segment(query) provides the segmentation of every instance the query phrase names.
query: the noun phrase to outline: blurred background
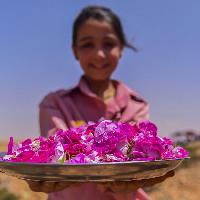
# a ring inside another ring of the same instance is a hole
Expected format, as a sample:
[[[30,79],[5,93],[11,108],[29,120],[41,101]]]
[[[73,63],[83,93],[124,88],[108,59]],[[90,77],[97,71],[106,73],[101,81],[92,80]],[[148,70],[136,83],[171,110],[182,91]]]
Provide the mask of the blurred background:
[[[194,200],[199,197],[198,188],[200,176],[194,166],[199,167],[199,149],[200,143],[198,143],[200,128],[199,118],[200,108],[199,104],[200,94],[199,90],[200,80],[199,76],[200,72],[200,44],[200,28],[199,24],[200,14],[200,1],[176,0],[161,1],[157,0],[150,1],[132,0],[121,1],[111,0],[75,0],[44,1],[24,0],[17,1],[0,1],[0,131],[1,151],[5,150],[9,136],[13,136],[18,140],[39,135],[38,120],[38,104],[47,93],[62,88],[69,88],[77,83],[82,72],[77,62],[74,58],[71,49],[72,22],[82,7],[90,4],[106,5],[118,14],[121,19],[127,37],[139,50],[138,54],[129,50],[125,50],[118,68],[112,77],[123,81],[135,90],[150,103],[151,120],[158,125],[159,135],[172,137],[177,142],[188,147],[194,157],[182,167],[174,178],[150,189],[148,189],[154,199],[168,200],[169,199]],[[46,195],[38,193],[31,193],[26,184],[22,181],[2,176],[0,180],[1,188],[0,199],[45,199]],[[18,188],[21,183],[20,193]]]
[[[148,100],[150,104],[151,120],[158,124],[160,135],[167,135],[176,130],[192,129],[196,130],[200,130],[199,118],[200,108],[199,104],[200,94],[199,90],[200,80],[199,76],[200,72],[199,62],[200,42],[200,28],[199,24],[200,14],[200,3],[198,0],[190,2],[186,0],[170,0],[166,2],[156,0],[147,2],[139,0],[127,0],[126,2],[110,0],[108,1],[94,1],[84,0],[69,1],[67,0],[53,1],[43,0],[45,1],[21,0],[16,2],[4,1],[0,1],[0,90],[1,110],[0,119],[0,135],[1,139],[7,139],[10,134],[18,138],[39,135],[38,122],[38,105],[41,100],[48,92],[63,88],[68,88],[76,84],[82,72],[71,51],[71,40],[72,24],[75,17],[81,8],[89,4],[99,4],[108,6],[114,10],[121,18],[128,40],[138,47],[139,52],[135,53],[130,50],[125,50],[119,66],[113,77],[122,80]]]

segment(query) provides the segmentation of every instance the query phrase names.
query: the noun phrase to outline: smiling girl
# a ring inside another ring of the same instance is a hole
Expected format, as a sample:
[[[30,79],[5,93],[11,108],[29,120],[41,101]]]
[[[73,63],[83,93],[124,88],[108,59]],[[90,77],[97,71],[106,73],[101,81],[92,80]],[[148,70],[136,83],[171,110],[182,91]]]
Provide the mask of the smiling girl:
[[[148,104],[133,91],[120,81],[112,80],[111,76],[117,67],[125,46],[135,50],[134,46],[130,45],[126,40],[119,18],[108,8],[97,6],[90,6],[85,8],[84,8],[75,20],[73,27],[72,42],[72,47],[74,55],[83,71],[83,74],[77,86],[67,90],[61,90],[48,94],[40,104],[40,120],[41,132],[44,137],[55,132],[59,128],[65,129],[90,121],[97,121],[102,117],[106,119],[119,120],[125,122],[136,122],[139,120],[148,118]]]
[[[128,43],[126,39],[118,16],[109,9],[101,6],[89,6],[82,10],[75,20],[73,27],[72,47],[74,55],[83,71],[83,73],[77,86],[67,90],[61,90],[49,93],[43,100],[40,105],[40,122],[41,134],[46,137],[55,133],[57,129],[66,129],[77,126],[90,121],[98,121],[102,118],[125,122],[129,122],[134,123],[148,118],[148,104],[132,90],[127,87],[126,85],[119,81],[110,79],[112,74],[118,66],[118,63],[122,55],[124,47],[128,47],[136,51],[135,47]],[[164,180],[164,178],[156,179],[135,181],[107,184],[102,184],[88,183],[80,184],[58,183],[49,183],[45,182],[35,183],[29,183],[32,190],[37,191],[50,192],[49,197],[50,200],[62,200],[66,199],[73,200],[90,200],[94,199],[99,200],[117,200],[121,199],[126,200],[148,200],[149,198],[143,190],[138,188],[144,185],[159,182]]]

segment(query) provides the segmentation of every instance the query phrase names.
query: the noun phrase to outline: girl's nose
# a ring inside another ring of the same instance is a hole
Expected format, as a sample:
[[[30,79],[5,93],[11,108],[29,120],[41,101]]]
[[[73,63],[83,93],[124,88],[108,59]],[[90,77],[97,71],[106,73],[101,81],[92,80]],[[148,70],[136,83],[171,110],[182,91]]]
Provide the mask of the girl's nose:
[[[100,48],[96,50],[96,57],[99,59],[104,59],[106,56],[104,49]]]

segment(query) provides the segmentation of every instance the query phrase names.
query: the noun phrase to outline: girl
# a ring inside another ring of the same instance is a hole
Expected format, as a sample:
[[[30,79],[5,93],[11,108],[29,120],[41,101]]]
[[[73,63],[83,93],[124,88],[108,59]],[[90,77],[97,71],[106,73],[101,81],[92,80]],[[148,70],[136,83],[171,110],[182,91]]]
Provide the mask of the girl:
[[[96,6],[90,6],[83,9],[75,20],[73,27],[72,47],[74,55],[83,71],[83,75],[80,80],[77,86],[67,90],[61,90],[48,94],[43,100],[40,105],[40,122],[41,134],[46,137],[55,133],[57,129],[66,129],[86,123],[89,121],[97,121],[102,118],[127,122],[135,122],[148,118],[148,103],[140,97],[133,91],[120,81],[111,80],[111,75],[117,67],[124,48],[127,47],[136,50],[136,48],[127,42],[118,16],[109,9],[104,7]],[[138,181],[127,183],[99,184],[89,183],[74,185],[67,183],[58,183],[50,184],[45,182],[41,183],[29,183],[31,188],[36,191],[55,192],[49,195],[49,200],[62,200],[66,199],[75,200],[106,199],[110,200],[125,199],[129,200],[137,199],[144,200],[149,198],[142,189],[136,189],[145,184],[144,181]],[[152,180],[146,180],[146,183],[152,184]],[[163,180],[154,179],[155,183]],[[62,189],[62,191],[56,192]]]

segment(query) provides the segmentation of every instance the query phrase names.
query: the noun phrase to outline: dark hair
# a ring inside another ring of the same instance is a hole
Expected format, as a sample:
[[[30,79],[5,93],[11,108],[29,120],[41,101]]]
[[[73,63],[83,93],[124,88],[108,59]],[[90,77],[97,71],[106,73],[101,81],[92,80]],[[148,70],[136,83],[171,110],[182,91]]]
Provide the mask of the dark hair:
[[[72,45],[75,46],[76,44],[78,30],[83,23],[89,19],[92,18],[99,21],[105,21],[111,24],[113,27],[122,45],[125,47],[131,48],[132,50],[137,51],[137,50],[138,49],[128,42],[123,31],[123,30],[120,19],[119,18],[111,9],[101,6],[88,6],[84,8],[83,8],[79,14],[76,18],[73,25],[72,40]]]

